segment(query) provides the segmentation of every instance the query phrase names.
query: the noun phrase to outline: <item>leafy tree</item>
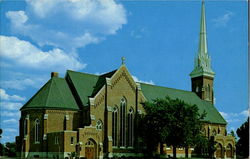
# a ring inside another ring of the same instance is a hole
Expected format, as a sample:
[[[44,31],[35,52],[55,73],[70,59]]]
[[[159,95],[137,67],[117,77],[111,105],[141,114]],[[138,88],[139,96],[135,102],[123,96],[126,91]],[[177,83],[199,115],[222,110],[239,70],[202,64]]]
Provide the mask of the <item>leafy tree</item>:
[[[5,145],[4,150],[5,154],[4,155],[11,157],[17,156],[16,155],[16,143],[15,142],[11,143],[12,142],[7,142]]]
[[[165,143],[168,145],[173,147],[173,157],[176,158],[176,147],[183,147],[194,146],[197,141],[200,137],[201,126],[201,121],[205,116],[204,112],[201,116],[198,111],[198,107],[195,105],[190,105],[179,99],[171,99],[167,97],[163,99],[156,99],[151,102],[145,102],[144,106],[146,113],[143,123],[145,131],[146,143],[148,143],[148,150],[155,150],[156,146],[160,143]]]
[[[236,132],[239,138],[238,143],[237,141],[236,148],[237,152],[236,154],[244,158],[248,158],[249,152],[249,116],[246,122],[242,124],[240,128],[238,128]]]
[[[0,156],[3,156],[4,154],[4,145],[0,143]]]
[[[234,137],[236,142],[237,139],[235,133],[232,129],[230,132],[230,135]]]

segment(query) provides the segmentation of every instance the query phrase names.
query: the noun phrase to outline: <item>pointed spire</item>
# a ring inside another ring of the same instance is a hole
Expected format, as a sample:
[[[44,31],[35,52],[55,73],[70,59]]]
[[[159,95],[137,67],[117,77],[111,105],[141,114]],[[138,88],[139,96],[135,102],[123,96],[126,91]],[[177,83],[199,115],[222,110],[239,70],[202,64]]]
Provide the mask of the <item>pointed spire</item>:
[[[211,68],[211,60],[209,55],[208,54],[207,44],[206,29],[206,25],[205,8],[205,4],[204,0],[202,0],[201,15],[200,24],[200,28],[199,43],[198,52],[195,58],[194,67],[194,69],[189,76],[194,77],[205,75],[209,76],[214,77],[214,73]]]
[[[205,7],[204,0],[202,0],[201,16],[200,28],[200,32],[199,47],[198,53],[199,55],[203,55],[207,54],[207,46],[206,31],[206,22],[205,11]]]

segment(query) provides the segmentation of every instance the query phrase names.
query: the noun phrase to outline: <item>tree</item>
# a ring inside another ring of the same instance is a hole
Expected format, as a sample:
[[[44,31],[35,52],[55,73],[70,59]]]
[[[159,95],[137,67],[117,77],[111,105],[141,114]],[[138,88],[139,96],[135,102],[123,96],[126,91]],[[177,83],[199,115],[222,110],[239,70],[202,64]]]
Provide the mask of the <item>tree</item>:
[[[4,155],[11,157],[17,156],[16,155],[16,143],[15,142],[11,143],[12,142],[7,142],[5,145],[4,150],[5,154]]]
[[[158,143],[165,143],[168,145],[173,147],[173,157],[176,158],[176,147],[185,147],[194,146],[201,134],[200,133],[202,125],[201,121],[205,116],[205,112],[201,115],[199,114],[197,106],[188,104],[183,101],[179,99],[171,99],[167,97],[163,99],[156,99],[151,102],[145,102],[144,106],[146,113],[143,123],[146,134],[143,136],[147,137],[146,139],[146,143],[149,142],[147,146],[149,146],[149,150],[154,150]]]
[[[238,128],[236,132],[239,138],[238,143],[237,141],[236,147],[237,153],[235,153],[241,157],[246,158],[250,157],[249,156],[249,116],[246,122],[242,124],[240,128]]]
[[[231,130],[230,133],[230,135],[234,137],[236,142],[237,140],[234,130]]]

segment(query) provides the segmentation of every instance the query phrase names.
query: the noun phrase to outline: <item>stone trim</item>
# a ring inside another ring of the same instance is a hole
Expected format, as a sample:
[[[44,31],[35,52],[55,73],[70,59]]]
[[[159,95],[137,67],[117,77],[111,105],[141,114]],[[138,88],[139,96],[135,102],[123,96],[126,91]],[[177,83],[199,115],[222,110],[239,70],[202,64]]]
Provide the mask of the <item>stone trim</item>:
[[[145,155],[142,153],[116,153],[110,152],[108,155],[108,157],[114,157],[115,156],[120,157],[124,156],[127,157],[131,156],[136,157],[142,157]]]
[[[44,120],[47,120],[48,118],[48,114],[44,114]]]
[[[109,112],[113,112],[113,107],[109,106],[107,106],[108,113]]]
[[[139,82],[136,82],[137,88],[140,92],[141,90],[141,86]]]
[[[65,115],[65,119],[68,120],[69,120],[69,115]]]
[[[112,136],[108,136],[108,141],[112,142],[113,140],[112,141]]]
[[[106,83],[108,86],[112,86],[111,79],[112,78],[107,78],[106,76]]]
[[[91,120],[95,120],[96,118],[94,117],[96,116],[91,114],[91,116],[90,114]]]
[[[89,98],[90,106],[94,106],[94,98]]]
[[[47,134],[44,134],[43,139],[43,140],[47,140]]]

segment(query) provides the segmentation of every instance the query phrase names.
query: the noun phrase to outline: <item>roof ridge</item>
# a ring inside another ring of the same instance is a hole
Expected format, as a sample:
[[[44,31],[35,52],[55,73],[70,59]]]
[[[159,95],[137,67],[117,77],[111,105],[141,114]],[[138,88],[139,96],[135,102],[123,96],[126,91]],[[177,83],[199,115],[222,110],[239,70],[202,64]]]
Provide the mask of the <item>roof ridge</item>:
[[[60,89],[59,88],[56,81],[55,80],[55,85],[57,89],[60,94],[60,95],[62,98],[62,100],[61,101],[65,104],[63,105],[67,105],[64,98],[63,97],[63,96]],[[65,80],[64,78],[63,80]]]
[[[49,86],[49,90],[46,100],[45,105],[46,107],[48,103],[48,99],[51,91],[51,87],[53,83],[54,79],[54,77],[52,77],[49,81],[51,80],[51,82]]]
[[[185,92],[194,93],[194,92],[186,90],[179,89],[168,87],[156,85],[146,83],[140,82],[138,83],[143,84],[157,87],[165,88],[174,90],[181,91]]]
[[[46,86],[50,84],[51,80],[50,78],[39,90],[35,93],[36,94],[32,96],[20,109],[21,110],[27,105],[31,102],[32,102],[33,99],[43,90]]]
[[[72,72],[81,74],[90,75],[98,77],[100,77],[100,75],[93,74],[82,72],[75,71],[69,70],[66,71],[68,72]]]
[[[117,69],[116,69],[114,70],[113,70],[109,72],[104,73],[98,76],[101,76],[99,77],[104,76],[110,74],[117,71]]]

